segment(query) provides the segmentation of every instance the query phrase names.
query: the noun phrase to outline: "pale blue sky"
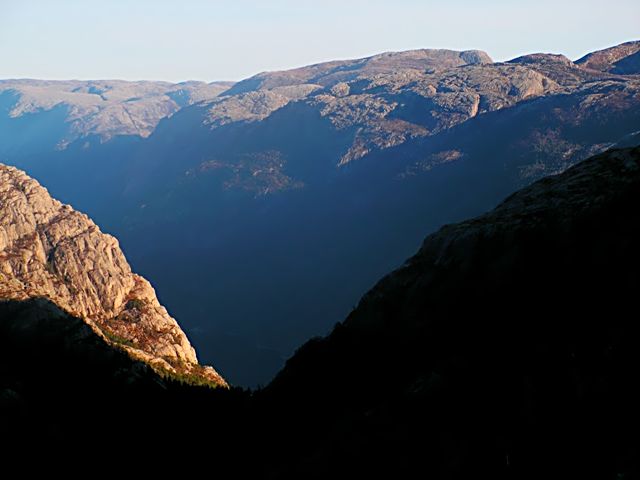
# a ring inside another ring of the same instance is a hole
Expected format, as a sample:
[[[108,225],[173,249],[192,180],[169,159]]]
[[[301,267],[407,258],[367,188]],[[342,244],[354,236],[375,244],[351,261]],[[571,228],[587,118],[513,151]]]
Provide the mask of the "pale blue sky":
[[[232,0],[0,0],[0,78],[94,79],[99,78],[186,80],[237,80],[265,70],[284,69],[331,59],[354,58],[386,51],[422,48],[483,49],[497,60],[505,60],[521,54],[538,51],[562,53],[574,59],[589,51],[634,39],[640,39],[640,0],[542,0],[532,1],[510,0],[367,0]]]

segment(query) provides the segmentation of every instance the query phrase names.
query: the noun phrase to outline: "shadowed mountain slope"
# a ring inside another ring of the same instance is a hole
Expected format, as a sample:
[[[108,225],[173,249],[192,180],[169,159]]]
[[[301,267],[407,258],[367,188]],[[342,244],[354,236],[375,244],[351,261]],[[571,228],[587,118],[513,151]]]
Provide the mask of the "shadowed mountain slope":
[[[210,367],[203,367],[198,364],[195,351],[177,323],[158,302],[155,292],[147,280],[132,272],[115,238],[102,232],[88,217],[53,199],[41,185],[16,168],[0,165],[0,299],[24,300],[41,297],[49,299],[65,310],[81,318],[106,342],[128,352],[132,357],[145,361],[155,368],[168,373],[192,375],[215,384],[226,385],[225,381]]]
[[[295,466],[284,467],[284,477],[314,473],[320,478],[340,471],[363,475],[383,472],[407,475],[420,471],[426,478],[468,478],[470,474],[496,478],[587,476],[595,478],[631,477],[637,473],[640,445],[631,433],[639,426],[637,376],[639,331],[633,312],[638,287],[640,224],[636,210],[640,196],[640,148],[611,151],[590,159],[560,175],[541,180],[510,197],[491,212],[472,220],[446,226],[427,238],[418,253],[367,293],[352,314],[327,337],[309,342],[298,351],[263,394],[280,414],[273,422],[289,422],[301,461]]]
[[[183,468],[200,470],[215,459],[217,472],[253,478],[332,478],[388,475],[442,479],[491,478],[633,478],[638,474],[640,444],[634,433],[639,426],[637,377],[639,329],[633,313],[638,286],[640,225],[636,211],[640,195],[640,148],[609,151],[519,191],[486,215],[444,227],[426,238],[420,251],[366,294],[355,309],[328,337],[307,342],[266,389],[250,395],[237,391],[200,389],[172,384],[151,375],[150,369],[107,346],[86,324],[42,300],[0,302],[0,414],[18,451],[28,445],[28,454],[82,452],[78,461],[104,458],[106,446],[132,453],[130,463],[150,471],[167,466],[148,461],[159,448],[190,459]]]
[[[208,84],[201,82],[183,82],[178,84],[144,81],[133,82],[113,80],[79,81],[75,80],[59,81],[20,79],[16,80],[0,80],[0,126],[4,132],[0,133],[0,155],[7,153],[21,153],[19,139],[24,133],[10,127],[15,126],[30,128],[31,142],[39,143],[40,137],[53,136],[55,143],[49,147],[64,148],[74,141],[82,140],[92,135],[99,136],[102,141],[107,141],[117,136],[127,135],[148,137],[161,119],[170,116],[183,107],[200,101],[212,99],[231,86],[231,82],[216,82]],[[56,111],[60,113],[55,122],[60,132],[51,132],[48,124],[42,120]]]

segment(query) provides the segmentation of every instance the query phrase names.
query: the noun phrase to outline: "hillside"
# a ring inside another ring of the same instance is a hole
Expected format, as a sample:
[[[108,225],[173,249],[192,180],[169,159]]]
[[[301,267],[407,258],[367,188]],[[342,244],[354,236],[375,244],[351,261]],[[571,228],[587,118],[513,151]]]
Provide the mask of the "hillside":
[[[282,72],[267,72],[243,81],[214,98],[187,105],[159,123],[147,138],[126,134],[103,142],[92,135],[56,151],[15,150],[5,161],[21,167],[43,183],[57,197],[85,211],[120,239],[134,268],[152,280],[165,304],[181,321],[204,360],[214,363],[232,383],[254,386],[268,382],[297,345],[313,335],[326,333],[379,278],[413,253],[425,235],[445,224],[482,213],[516,190],[618,144],[633,145],[640,127],[640,81],[637,75],[588,68],[561,55],[539,53],[496,64],[484,53],[419,50],[384,54],[362,59],[330,62]],[[622,45],[616,61],[632,57],[631,50]]]
[[[133,136],[148,137],[162,119],[170,116],[185,106],[214,98],[233,84],[226,82],[185,82],[177,84],[146,81],[133,82],[113,80],[79,81],[75,80],[57,81],[26,79],[0,80],[0,137],[0,155],[20,153],[20,149],[25,148],[21,141],[29,140],[35,143],[34,150],[63,149],[75,141],[81,141],[96,135],[103,142],[118,136]],[[21,129],[28,129],[28,139]]]
[[[632,313],[638,285],[640,224],[634,208],[640,198],[640,148],[609,151],[553,177],[541,180],[509,197],[494,210],[480,217],[446,226],[426,238],[419,252],[365,295],[355,309],[328,337],[310,341],[299,350],[262,395],[277,413],[272,423],[289,425],[300,461],[283,469],[283,478],[308,475],[331,476],[338,471],[364,475],[380,472],[408,475],[419,471],[428,478],[467,478],[471,475],[493,478],[580,477],[603,478],[632,476],[639,466],[640,446],[630,433],[640,424],[635,406],[639,398],[634,383],[638,352],[638,328]]]
[[[585,68],[619,74],[640,74],[640,41],[631,41],[623,44],[588,54],[575,62]]]
[[[17,169],[0,165],[0,300],[21,300],[47,298],[66,311],[84,320],[103,341],[128,352],[132,357],[148,363],[159,371],[175,375],[192,375],[204,381],[226,386],[226,382],[212,368],[199,366],[195,351],[177,323],[159,303],[153,289],[147,280],[132,272],[115,238],[102,232],[88,217],[51,198],[46,189]]]
[[[640,425],[636,377],[638,328],[632,313],[638,285],[640,225],[635,210],[640,194],[640,148],[606,152],[513,194],[495,209],[479,217],[446,226],[427,237],[418,252],[366,294],[352,313],[325,338],[316,338],[302,346],[268,387],[255,393],[191,387],[156,378],[147,366],[110,347],[83,322],[44,300],[0,302],[0,417],[10,435],[4,451],[57,456],[73,451],[77,462],[115,459],[110,465],[120,468],[119,455],[128,455],[129,465],[152,471],[166,468],[166,462],[148,462],[160,451],[171,458],[185,458],[184,471],[199,471],[213,463],[217,473],[254,478],[324,478],[390,475],[441,479],[486,478],[634,478],[640,466],[640,445],[633,433]],[[12,363],[19,351],[23,361]]]

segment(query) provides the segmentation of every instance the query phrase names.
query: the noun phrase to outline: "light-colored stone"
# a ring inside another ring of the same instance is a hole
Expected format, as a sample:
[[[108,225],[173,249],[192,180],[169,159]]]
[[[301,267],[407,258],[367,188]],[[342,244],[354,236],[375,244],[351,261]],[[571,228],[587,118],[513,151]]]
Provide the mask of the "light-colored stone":
[[[92,135],[98,135],[103,142],[119,135],[149,136],[161,120],[175,113],[184,106],[207,100],[211,100],[231,86],[230,82],[186,82],[175,84],[166,82],[106,80],[89,81],[9,80],[0,80],[0,94],[7,93],[15,95],[15,102],[8,112],[10,117],[17,118],[25,115],[57,108],[63,108],[69,129],[65,137],[57,147],[63,148],[74,141]]]
[[[0,298],[7,299],[48,298],[65,310],[83,319],[108,341],[125,349],[137,357],[153,365],[161,365],[170,372],[190,373],[196,372],[221,385],[227,385],[213,369],[205,369],[198,365],[196,353],[178,324],[158,301],[154,290],[147,280],[133,273],[116,239],[104,233],[85,215],[50,197],[46,189],[19,169],[0,165],[0,285]]]

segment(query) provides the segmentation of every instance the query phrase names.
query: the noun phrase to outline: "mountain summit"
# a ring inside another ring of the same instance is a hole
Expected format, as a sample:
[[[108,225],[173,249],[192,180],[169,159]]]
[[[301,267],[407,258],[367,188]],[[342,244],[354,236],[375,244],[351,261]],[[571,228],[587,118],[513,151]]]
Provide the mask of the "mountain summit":
[[[178,324],[158,301],[154,290],[148,281],[132,272],[115,238],[102,232],[87,216],[51,198],[46,189],[19,169],[0,165],[0,299],[23,300],[39,297],[47,298],[68,312],[82,319],[107,342],[127,351],[132,357],[144,361],[159,371],[182,375],[193,375],[218,385],[227,384],[213,368],[200,366],[193,348]]]
[[[81,81],[76,80],[60,81],[26,79],[22,80],[0,80],[0,111],[12,119],[29,123],[29,119],[45,112],[53,113],[54,123],[63,124],[63,128],[57,128],[51,124],[39,124],[45,134],[51,129],[61,134],[55,145],[56,149],[62,149],[77,140],[83,140],[91,136],[98,136],[101,141],[108,141],[118,136],[148,137],[162,119],[172,115],[185,106],[213,98],[231,86],[229,82],[206,83],[193,81],[176,84],[166,82],[109,80]],[[20,137],[24,134],[19,130],[11,131],[7,125],[3,125],[10,135]]]
[[[575,63],[585,68],[611,73],[627,75],[640,73],[640,41],[632,41],[587,54]]]

